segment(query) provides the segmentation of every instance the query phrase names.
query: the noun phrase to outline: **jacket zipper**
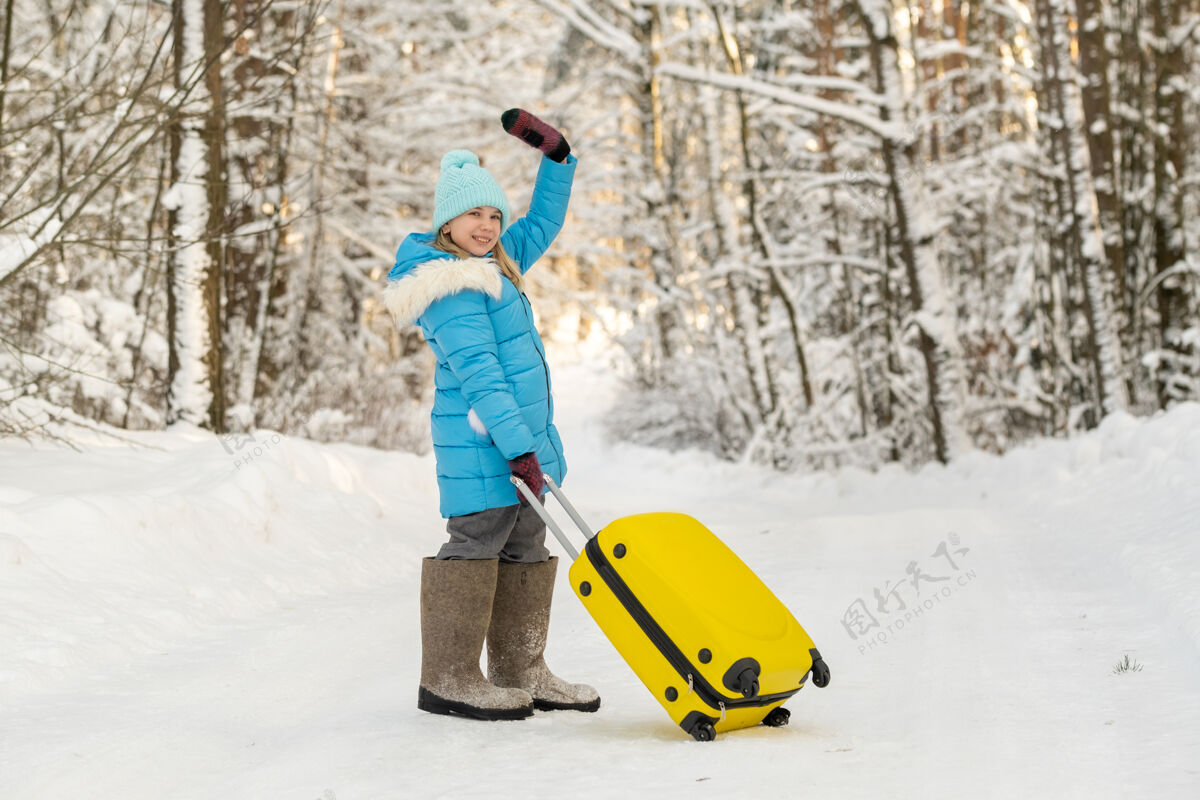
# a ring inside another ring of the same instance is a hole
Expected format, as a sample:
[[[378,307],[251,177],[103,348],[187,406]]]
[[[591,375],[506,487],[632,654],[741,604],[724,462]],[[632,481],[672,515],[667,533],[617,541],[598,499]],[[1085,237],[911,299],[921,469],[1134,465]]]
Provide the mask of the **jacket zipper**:
[[[558,450],[549,434],[551,422],[551,389],[548,365],[544,355],[535,342],[534,347],[542,363],[547,393],[546,437],[557,457],[560,465],[566,465],[562,455]],[[522,302],[531,330],[537,331],[532,317],[531,305],[523,291],[518,289]]]
[[[670,665],[710,708],[716,710],[720,708],[757,707],[769,705],[789,698],[798,692],[799,688],[790,691],[747,698],[729,698],[717,691],[694,666],[657,622],[612,566],[599,543],[598,536],[590,539],[585,547],[585,552],[598,574],[614,595]]]

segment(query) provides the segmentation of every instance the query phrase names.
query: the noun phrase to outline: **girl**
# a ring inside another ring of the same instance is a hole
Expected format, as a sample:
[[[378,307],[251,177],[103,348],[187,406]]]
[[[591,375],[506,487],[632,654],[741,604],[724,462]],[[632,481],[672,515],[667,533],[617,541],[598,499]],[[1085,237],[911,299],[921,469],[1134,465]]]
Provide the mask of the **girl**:
[[[557,563],[544,546],[545,525],[514,489],[510,476],[519,476],[540,499],[544,472],[561,482],[566,470],[562,444],[554,425],[548,366],[529,302],[522,289],[523,275],[554,240],[565,218],[576,163],[562,134],[524,111],[513,109],[501,116],[505,129],[545,153],[535,183],[528,215],[510,224],[508,203],[501,188],[472,152],[457,149],[444,155],[435,193],[432,231],[408,235],[399,248],[384,299],[401,328],[416,322],[437,358],[432,426],[441,509],[450,536],[435,558],[423,559],[421,596],[422,668],[417,707],[430,712],[486,719],[521,719],[538,709],[597,710],[601,699],[592,687],[564,682],[549,671],[543,657]],[[478,666],[485,639],[488,654],[486,679]]]

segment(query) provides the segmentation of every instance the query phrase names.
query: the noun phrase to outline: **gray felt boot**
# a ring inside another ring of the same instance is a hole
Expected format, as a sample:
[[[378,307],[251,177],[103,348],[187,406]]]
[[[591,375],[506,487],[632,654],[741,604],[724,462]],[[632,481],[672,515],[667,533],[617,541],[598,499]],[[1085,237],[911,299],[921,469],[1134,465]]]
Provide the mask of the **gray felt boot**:
[[[552,556],[548,561],[529,564],[500,563],[490,628],[487,635],[488,677],[497,686],[518,687],[532,694],[534,708],[541,710],[563,709],[595,712],[600,706],[599,694],[589,685],[568,683],[552,674],[546,664],[543,655],[547,640],[550,610],[558,558]]]
[[[438,560],[427,558],[423,561],[421,595],[422,666],[417,708],[436,714],[457,714],[483,720],[520,719],[533,715],[531,694],[518,688],[500,688],[484,678],[480,668],[480,657],[490,618],[497,579],[498,560]]]

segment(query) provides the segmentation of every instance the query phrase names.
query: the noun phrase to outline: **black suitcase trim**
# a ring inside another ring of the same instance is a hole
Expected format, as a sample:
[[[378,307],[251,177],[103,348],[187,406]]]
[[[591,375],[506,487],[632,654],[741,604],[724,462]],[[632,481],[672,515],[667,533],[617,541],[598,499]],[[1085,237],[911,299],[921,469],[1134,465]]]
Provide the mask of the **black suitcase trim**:
[[[597,535],[589,540],[585,547],[585,553],[598,574],[617,599],[681,678],[690,684],[700,699],[715,711],[719,711],[723,705],[725,709],[767,706],[788,699],[798,692],[803,685],[803,681],[796,689],[784,692],[750,697],[727,697],[716,690],[694,666],[657,622],[613,567],[604,552]]]

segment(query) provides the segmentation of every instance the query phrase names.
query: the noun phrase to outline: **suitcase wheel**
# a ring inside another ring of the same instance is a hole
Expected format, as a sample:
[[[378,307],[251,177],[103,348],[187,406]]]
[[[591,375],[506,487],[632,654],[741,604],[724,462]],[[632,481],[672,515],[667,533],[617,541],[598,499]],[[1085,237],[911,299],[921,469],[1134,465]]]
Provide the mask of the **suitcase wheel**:
[[[736,692],[747,698],[757,696],[759,692],[759,683],[758,679],[761,672],[761,665],[754,658],[743,658],[732,665],[723,676],[723,685],[731,691]]]
[[[814,684],[820,688],[824,688],[829,684],[830,678],[830,670],[826,663],[821,658],[813,662],[812,671]]]
[[[716,738],[715,723],[719,720],[707,716],[698,711],[690,711],[680,723],[680,727],[698,741],[712,741]]]
[[[740,674],[738,680],[739,691],[746,698],[757,696],[759,692],[759,683],[757,679],[757,674],[751,670],[747,669]]]
[[[782,707],[777,707],[770,712],[763,720],[763,724],[772,727],[780,727],[785,726],[789,723],[790,717],[790,711]]]
[[[702,722],[691,729],[691,734],[696,741],[713,741],[716,737],[716,732],[714,726],[708,722]]]

